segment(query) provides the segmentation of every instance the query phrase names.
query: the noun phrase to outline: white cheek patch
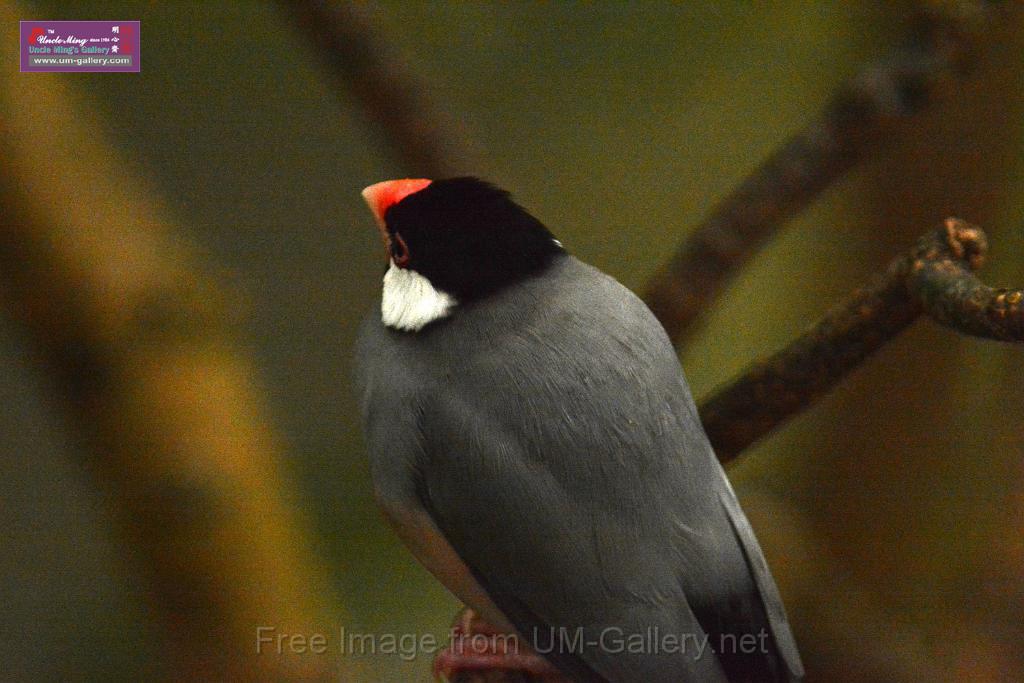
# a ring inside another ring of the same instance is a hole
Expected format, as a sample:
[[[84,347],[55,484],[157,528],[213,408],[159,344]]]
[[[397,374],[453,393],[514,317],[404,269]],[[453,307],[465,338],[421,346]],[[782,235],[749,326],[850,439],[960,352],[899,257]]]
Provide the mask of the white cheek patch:
[[[427,278],[413,270],[400,268],[392,261],[383,279],[382,318],[385,325],[396,329],[408,331],[417,331],[433,321],[446,317],[457,304],[456,300],[448,294],[435,289]]]

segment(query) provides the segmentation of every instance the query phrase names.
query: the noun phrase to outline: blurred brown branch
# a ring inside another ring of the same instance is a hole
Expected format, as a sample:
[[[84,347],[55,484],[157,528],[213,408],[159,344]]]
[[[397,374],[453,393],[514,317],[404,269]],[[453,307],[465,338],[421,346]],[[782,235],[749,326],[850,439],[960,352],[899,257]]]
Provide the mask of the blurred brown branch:
[[[1024,296],[1020,290],[993,289],[980,282],[972,272],[982,265],[988,245],[982,230],[952,217],[941,228],[922,237],[912,250],[891,262],[885,271],[830,311],[826,316],[783,350],[759,362],[701,404],[699,415],[722,463],[732,460],[745,448],[830,389],[872,353],[904,329],[922,313],[962,333],[1007,341],[1024,341]]]
[[[370,18],[365,5],[337,0],[282,0],[281,5],[305,35],[311,38],[318,56],[338,83],[354,95],[370,118],[382,129],[385,139],[405,165],[408,174],[430,178],[441,178],[472,170],[473,161],[476,156],[466,143],[467,133],[451,115],[431,99],[428,89],[404,57],[391,44],[380,37],[380,30]]]
[[[58,374],[65,404],[83,438],[89,471],[106,493],[126,531],[125,556],[142,567],[151,588],[151,607],[169,635],[167,660],[174,680],[329,680],[337,676],[338,663],[333,656],[283,656],[270,647],[256,655],[257,625],[298,634],[330,630],[334,622],[325,575],[312,559],[312,545],[298,516],[253,368],[231,340],[232,302],[218,283],[203,275],[191,250],[174,237],[175,227],[163,219],[153,195],[126,168],[126,162],[100,140],[84,106],[68,90],[64,76],[44,74],[32,79],[3,68],[0,83],[0,291],[5,309],[30,331],[44,361]],[[0,21],[9,26],[30,13],[8,0],[0,0]]]
[[[898,126],[906,126],[917,114],[955,90],[956,83],[964,77],[973,60],[973,52],[998,2],[935,3],[918,17],[904,45],[886,60],[867,67],[841,88],[815,120],[776,151],[712,210],[711,214],[686,237],[674,256],[650,281],[645,299],[677,346],[685,340],[699,318],[726,284],[781,227],[860,161],[898,140]]]

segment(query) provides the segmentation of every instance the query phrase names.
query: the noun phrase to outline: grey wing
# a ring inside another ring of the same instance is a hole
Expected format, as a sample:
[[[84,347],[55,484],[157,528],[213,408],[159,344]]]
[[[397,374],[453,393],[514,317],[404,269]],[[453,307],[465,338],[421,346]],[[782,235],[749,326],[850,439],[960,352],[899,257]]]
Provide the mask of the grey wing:
[[[587,492],[582,496],[518,449],[517,440],[495,424],[480,425],[481,411],[464,405],[432,415],[429,431],[438,439],[426,448],[421,499],[434,521],[496,605],[536,649],[578,680],[622,682],[726,681],[726,677],[709,645],[707,635],[689,606],[679,575],[680,567],[675,551],[666,545],[661,527],[648,527],[613,504],[606,506]]]
[[[731,486],[723,474],[722,478],[724,485],[720,498],[734,535],[745,557],[748,569],[756,587],[757,597],[763,610],[767,628],[771,635],[778,658],[776,679],[788,681],[800,681],[805,673],[797,646],[789,624],[782,600],[752,528],[740,506]]]

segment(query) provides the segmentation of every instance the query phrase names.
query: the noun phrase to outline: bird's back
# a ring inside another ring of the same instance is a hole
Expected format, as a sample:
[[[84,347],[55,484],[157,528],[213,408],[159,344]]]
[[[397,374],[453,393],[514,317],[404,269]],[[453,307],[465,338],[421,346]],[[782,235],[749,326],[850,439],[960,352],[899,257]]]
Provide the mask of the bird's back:
[[[567,255],[546,272],[475,304],[411,339],[378,327],[364,332],[390,369],[414,378],[423,397],[419,417],[426,439],[420,496],[442,531],[490,595],[523,634],[543,649],[549,637],[597,639],[581,648],[556,647],[548,656],[584,679],[619,681],[723,680],[723,668],[729,680],[786,681],[803,673],[778,595],[757,544],[705,436],[671,343],[646,306],[615,280]],[[401,347],[416,343],[420,352],[407,355]],[[635,652],[626,652],[631,635]]]

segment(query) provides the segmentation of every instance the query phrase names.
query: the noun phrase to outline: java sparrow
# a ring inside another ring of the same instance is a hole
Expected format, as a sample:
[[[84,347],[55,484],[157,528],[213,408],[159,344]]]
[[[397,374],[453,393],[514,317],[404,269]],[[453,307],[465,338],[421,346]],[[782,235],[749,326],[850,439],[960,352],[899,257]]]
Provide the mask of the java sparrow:
[[[497,628],[515,633],[573,680],[631,683],[800,680],[803,668],[780,596],[750,526],[704,432],[677,357],[661,325],[639,298],[611,277],[571,256],[549,230],[498,188],[474,178],[412,179],[381,182],[362,191],[385,242],[388,261],[381,304],[364,322],[358,339],[355,365],[376,499],[397,533],[417,557],[451,592]]]

